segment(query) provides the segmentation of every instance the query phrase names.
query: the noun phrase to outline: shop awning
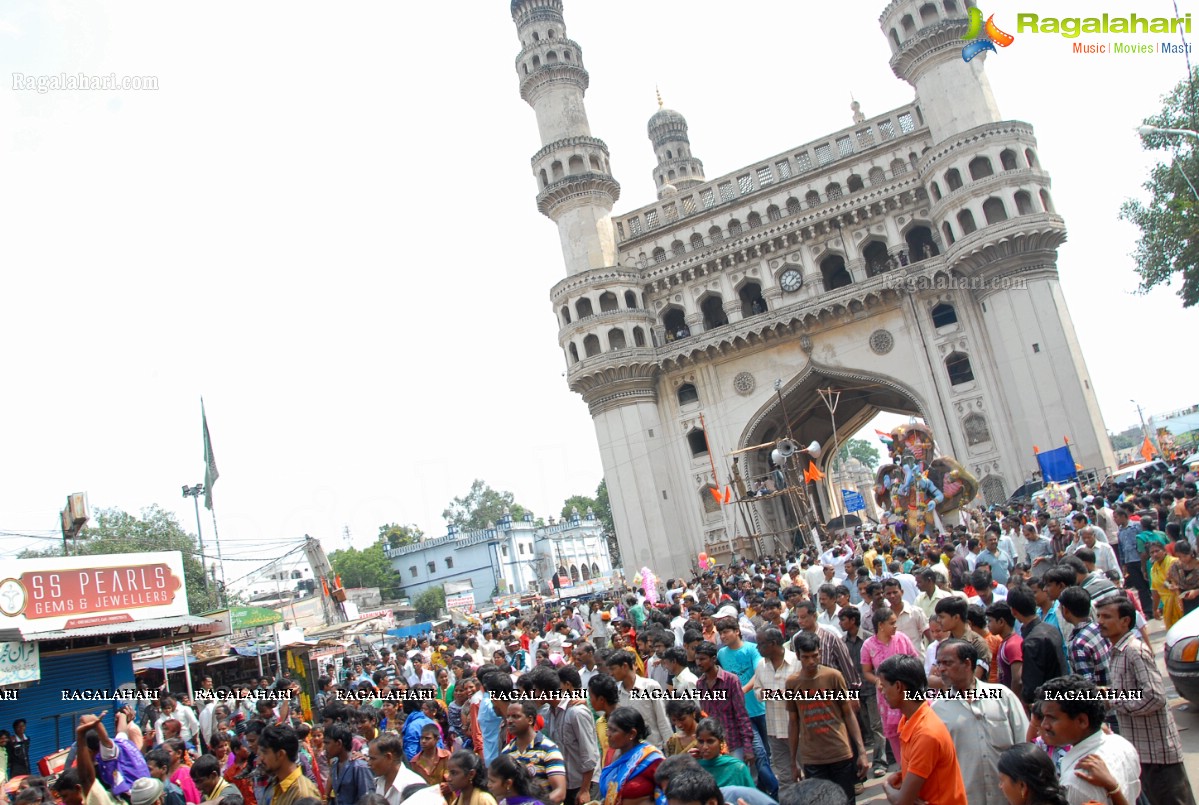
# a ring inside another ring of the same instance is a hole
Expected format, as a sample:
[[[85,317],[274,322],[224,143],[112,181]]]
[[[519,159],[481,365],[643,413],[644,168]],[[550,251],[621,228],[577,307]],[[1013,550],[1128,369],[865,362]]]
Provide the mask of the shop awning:
[[[206,618],[189,615],[163,618],[129,621],[36,633],[22,632],[13,639],[29,642],[38,642],[119,634],[131,634],[172,629],[208,627],[213,626],[213,621]]]

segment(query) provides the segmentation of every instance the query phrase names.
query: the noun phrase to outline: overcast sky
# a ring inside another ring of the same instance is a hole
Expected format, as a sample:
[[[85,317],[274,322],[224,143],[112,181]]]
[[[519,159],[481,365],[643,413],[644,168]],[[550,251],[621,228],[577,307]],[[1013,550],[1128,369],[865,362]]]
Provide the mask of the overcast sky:
[[[519,47],[507,0],[448,3],[95,3],[8,3],[0,13],[0,73],[156,76],[158,91],[31,92],[0,88],[0,215],[5,263],[0,308],[5,390],[0,421],[0,530],[53,537],[66,493],[86,490],[93,507],[139,508],[161,503],[194,529],[194,513],[179,488],[203,480],[199,397],[205,397],[220,475],[215,497],[225,555],[243,559],[272,556],[307,532],[335,550],[347,525],[355,545],[366,546],[385,521],[414,522],[433,535],[445,533],[440,511],[477,476],[542,515],[557,514],[567,495],[594,492],[602,472],[587,407],[566,387],[548,290],[564,274],[556,230],[537,210],[529,158],[540,146],[532,110],[520,100],[513,62]],[[869,117],[912,101],[913,89],[893,76],[878,18],[884,2],[821,4],[788,1],[566,0],[566,20],[592,78],[586,104],[594,135],[607,141],[624,211],[654,200],[653,154],[644,125],[656,108],[654,88],[689,120],[692,148],[712,178],[849,125],[851,92]],[[1134,229],[1116,219],[1121,200],[1137,193],[1151,163],[1133,130],[1186,71],[1183,56],[1081,56],[1056,35],[1024,35],[985,63],[1002,114],[1032,123],[1071,237],[1058,253],[1061,279],[1109,430],[1137,422],[1131,396],[1153,413],[1194,403],[1194,384],[1171,382],[1185,357],[1172,348],[1196,323],[1170,289],[1135,297]],[[1129,4],[1058,0],[1045,6],[1060,16],[1128,12]],[[986,9],[1011,31],[1021,4],[992,1]],[[1141,0],[1137,14],[1170,16],[1169,0]],[[5,540],[3,555],[43,541]]]

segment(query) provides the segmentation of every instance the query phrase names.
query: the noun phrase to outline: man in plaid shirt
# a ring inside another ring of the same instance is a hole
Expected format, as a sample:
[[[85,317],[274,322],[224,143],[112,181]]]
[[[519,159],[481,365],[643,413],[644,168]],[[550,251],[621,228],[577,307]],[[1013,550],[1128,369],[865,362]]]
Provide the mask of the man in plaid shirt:
[[[1120,734],[1133,745],[1142,759],[1140,776],[1142,792],[1152,805],[1171,803],[1196,805],[1182,761],[1179,732],[1167,704],[1164,685],[1153,651],[1137,638],[1134,631],[1136,610],[1131,600],[1123,596],[1115,596],[1104,600],[1098,608],[1098,622],[1102,635],[1111,643],[1110,672],[1111,691],[1128,697],[1113,700],[1120,728]]]
[[[699,692],[702,709],[721,723],[724,728],[729,752],[745,762],[751,769],[755,768],[753,729],[745,708],[745,696],[742,685],[736,675],[721,668],[717,661],[718,650],[715,644],[705,640],[696,648],[695,655],[700,674],[696,687]]]
[[[1068,656],[1073,673],[1083,677],[1099,687],[1108,687],[1110,683],[1109,661],[1112,648],[1110,642],[1102,636],[1098,625],[1092,618],[1092,601],[1090,593],[1081,587],[1075,586],[1064,589],[1058,599],[1062,616],[1073,628],[1068,648]],[[1114,709],[1107,707],[1105,721],[1116,734],[1120,732]]]

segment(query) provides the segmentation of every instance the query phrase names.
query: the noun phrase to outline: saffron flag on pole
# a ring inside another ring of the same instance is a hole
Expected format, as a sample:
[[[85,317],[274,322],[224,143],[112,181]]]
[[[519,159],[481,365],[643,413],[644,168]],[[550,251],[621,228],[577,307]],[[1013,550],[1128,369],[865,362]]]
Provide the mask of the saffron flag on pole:
[[[1153,460],[1155,450],[1148,436],[1145,436],[1141,447],[1140,452],[1145,462],[1149,462]]]
[[[205,471],[204,481],[205,493],[205,507],[212,511],[212,488],[219,476],[213,454],[203,401],[201,399]]]

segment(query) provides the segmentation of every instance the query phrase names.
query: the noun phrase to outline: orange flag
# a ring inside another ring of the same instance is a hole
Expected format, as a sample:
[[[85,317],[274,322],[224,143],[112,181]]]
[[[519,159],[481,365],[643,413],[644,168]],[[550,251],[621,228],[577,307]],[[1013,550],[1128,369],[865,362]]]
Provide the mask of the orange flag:
[[[1039,454],[1039,447],[1035,446],[1034,444],[1033,449],[1034,455]]]
[[[731,487],[728,485],[726,485],[724,493],[723,502],[724,504],[728,504],[732,502],[732,498]]]
[[[719,488],[715,486],[710,486],[709,490],[713,497],[716,503],[719,504],[723,502],[721,492]]]
[[[823,480],[825,476],[814,463],[810,463],[804,474],[805,483],[812,482],[817,482]]]
[[[1155,453],[1155,450],[1148,436],[1146,436],[1140,450],[1142,456],[1146,462],[1152,461]]]

